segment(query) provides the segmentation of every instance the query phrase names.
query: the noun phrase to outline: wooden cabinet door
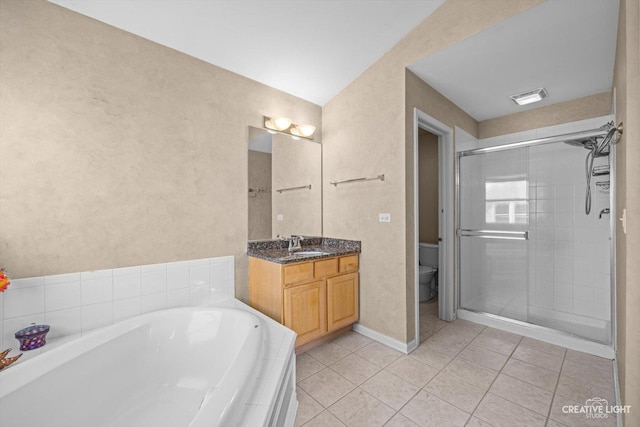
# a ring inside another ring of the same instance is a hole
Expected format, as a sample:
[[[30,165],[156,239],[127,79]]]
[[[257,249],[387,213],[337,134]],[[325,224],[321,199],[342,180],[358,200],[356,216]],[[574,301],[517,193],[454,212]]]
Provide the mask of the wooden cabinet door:
[[[327,279],[327,323],[328,331],[332,331],[350,325],[358,320],[358,273],[351,273]]]
[[[296,341],[296,346],[299,346],[315,339],[323,335],[327,332],[326,316],[326,286],[325,281],[317,281],[284,289],[284,325],[293,330],[298,334]]]

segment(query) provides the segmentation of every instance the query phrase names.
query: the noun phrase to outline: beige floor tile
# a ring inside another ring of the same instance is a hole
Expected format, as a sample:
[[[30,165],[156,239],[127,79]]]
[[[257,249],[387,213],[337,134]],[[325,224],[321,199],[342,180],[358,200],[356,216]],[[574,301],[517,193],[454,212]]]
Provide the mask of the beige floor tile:
[[[449,325],[449,322],[439,319],[437,314],[422,314],[421,312],[419,321],[421,328],[426,327],[435,330],[439,330],[448,325]]]
[[[326,408],[330,406],[355,388],[355,385],[330,369],[326,368],[299,382],[298,385],[307,393]]]
[[[516,348],[520,338],[516,342],[514,337],[519,337],[518,335],[512,334],[508,335],[498,334],[494,332],[487,332],[490,331],[495,331],[495,329],[487,328],[474,339],[473,343],[487,348],[493,351],[509,356]]]
[[[435,316],[427,315],[429,316],[421,316],[420,321],[420,335],[421,343],[425,339],[437,332],[449,324],[447,322],[439,319]]]
[[[567,427],[566,425],[551,419],[550,417],[547,421],[546,427]]]
[[[304,425],[306,427],[344,427],[345,425],[341,422],[332,414],[328,411],[325,410]]]
[[[474,416],[472,416],[469,420],[465,426],[466,427],[493,427],[492,425]]]
[[[455,357],[447,354],[441,353],[429,346],[425,343],[420,344],[418,348],[412,352],[409,356],[414,358],[421,362],[441,370],[446,365]]]
[[[374,341],[358,333],[354,332],[349,332],[331,341],[334,343],[342,347],[351,352],[354,352],[363,347]]]
[[[482,335],[500,340],[504,342],[509,342],[515,344],[519,343],[523,337],[520,335],[498,329],[487,327],[482,331]]]
[[[580,363],[585,364],[593,368],[608,371],[612,370],[613,363],[612,360],[603,358],[593,355],[585,353],[572,350],[567,350],[566,359],[576,361]]]
[[[609,402],[613,402],[615,398],[614,390],[609,388],[602,388],[599,384],[595,383],[588,377],[579,378],[575,378],[564,375],[560,375],[559,381],[556,391],[556,395],[561,395],[572,399],[578,402],[584,402],[588,399],[596,397],[607,399]]]
[[[529,348],[519,346],[513,353],[512,357],[543,368],[556,372],[560,372],[563,361],[562,357],[553,355]]]
[[[397,411],[418,392],[419,388],[399,377],[383,370],[362,384],[361,388]]]
[[[463,334],[449,327],[445,327],[427,339],[423,345],[426,345],[441,353],[447,354],[451,356],[455,356],[473,340],[474,336]]]
[[[565,348],[555,345],[541,341],[526,337],[523,337],[520,346],[544,352],[561,357],[564,357],[566,350]]]
[[[492,369],[500,371],[508,359],[508,356],[495,352],[485,347],[475,344],[472,342],[458,354],[457,358]]]
[[[525,382],[503,374],[500,374],[496,379],[489,390],[490,392],[535,412],[545,417],[547,416],[552,402],[553,393]]]
[[[390,421],[385,424],[385,427],[415,427],[419,426],[403,415],[399,413],[396,413],[391,419]]]
[[[297,387],[298,408],[295,421],[295,426],[301,426],[305,423],[310,420],[324,410],[324,407],[316,401],[299,387]]]
[[[361,389],[357,388],[341,399],[329,408],[329,411],[342,422],[350,427],[367,427],[382,426],[397,412]]]
[[[439,371],[437,368],[427,365],[408,355],[403,355],[384,369],[389,372],[390,372],[407,381],[421,388],[435,376]]]
[[[592,367],[574,360],[565,360],[562,368],[561,375],[565,375],[576,379],[587,378],[600,388],[610,390],[614,390],[614,383],[613,370],[611,367],[608,372],[602,369]]]
[[[308,354],[304,353],[296,356],[296,381],[299,382],[325,368],[325,365],[319,362]]]
[[[447,365],[443,372],[453,375],[487,391],[491,385],[491,384],[498,374],[499,372],[488,368],[466,362],[455,358],[452,362]]]
[[[356,352],[359,356],[381,367],[385,367],[402,355],[400,352],[377,342],[372,342]]]
[[[561,395],[555,395],[550,413],[549,418],[566,426],[573,427],[615,427],[617,422],[615,415],[610,415],[606,418],[590,418],[581,413],[568,413],[568,407],[576,407],[580,408],[585,405],[585,401],[577,401]]]
[[[462,319],[456,319],[448,325],[448,328],[460,334],[466,335],[474,337],[481,333],[486,327],[483,325]]]
[[[546,422],[546,417],[545,417],[489,392],[483,399],[474,413],[475,416],[495,427],[511,427],[515,426],[522,427],[544,427]]]
[[[424,387],[425,391],[469,413],[472,413],[487,391],[482,389],[452,375],[444,373],[440,373]]]
[[[327,366],[334,363],[350,354],[350,352],[344,348],[332,342],[328,342],[307,352],[311,356],[315,359]]]
[[[328,367],[358,386],[374,375],[379,372],[382,368],[364,359],[356,354],[351,354]]]
[[[559,372],[550,371],[528,363],[515,359],[509,359],[503,368],[502,373],[526,382],[552,392],[555,390],[559,376]]]
[[[421,426],[427,426],[440,427],[445,426],[449,427],[464,426],[471,415],[442,400],[422,390],[401,409],[400,413],[414,422]]]

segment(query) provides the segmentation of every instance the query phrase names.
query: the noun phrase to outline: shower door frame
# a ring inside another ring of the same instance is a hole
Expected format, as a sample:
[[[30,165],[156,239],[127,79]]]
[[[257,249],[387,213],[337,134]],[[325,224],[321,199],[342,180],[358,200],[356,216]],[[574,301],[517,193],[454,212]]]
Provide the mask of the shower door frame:
[[[615,266],[616,250],[616,188],[615,184],[616,162],[615,140],[610,141],[610,153],[609,157],[610,169],[610,190],[609,197],[610,213],[609,217],[610,237],[610,299],[611,345],[607,345],[593,341],[562,331],[490,313],[475,311],[461,306],[461,213],[460,166],[462,157],[485,154],[489,153],[561,142],[584,138],[603,136],[607,134],[608,130],[598,129],[583,131],[542,138],[463,151],[456,153],[455,166],[456,212],[456,235],[455,256],[456,264],[455,285],[456,291],[455,310],[458,317],[504,330],[610,359],[614,359],[617,347],[616,302],[616,271]]]

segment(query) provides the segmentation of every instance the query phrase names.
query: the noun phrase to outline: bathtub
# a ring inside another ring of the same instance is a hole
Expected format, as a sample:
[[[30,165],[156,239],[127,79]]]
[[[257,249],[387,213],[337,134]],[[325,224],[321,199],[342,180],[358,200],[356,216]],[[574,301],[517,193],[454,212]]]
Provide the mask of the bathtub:
[[[207,306],[171,309],[142,315],[89,333],[6,369],[0,372],[0,426],[14,427],[21,426],[96,426],[168,426],[234,426],[241,419],[246,396],[250,393],[262,353],[263,322],[255,315],[242,310]]]

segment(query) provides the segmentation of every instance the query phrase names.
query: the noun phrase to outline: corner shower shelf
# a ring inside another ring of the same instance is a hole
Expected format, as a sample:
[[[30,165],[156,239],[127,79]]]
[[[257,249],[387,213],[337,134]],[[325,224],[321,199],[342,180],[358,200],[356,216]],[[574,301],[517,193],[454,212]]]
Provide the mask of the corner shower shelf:
[[[610,188],[610,181],[598,181],[600,182],[596,182],[596,186],[601,189],[604,190],[609,190]]]
[[[600,165],[602,166],[597,166],[593,168],[592,176],[608,175],[610,173],[610,169],[609,165]]]

